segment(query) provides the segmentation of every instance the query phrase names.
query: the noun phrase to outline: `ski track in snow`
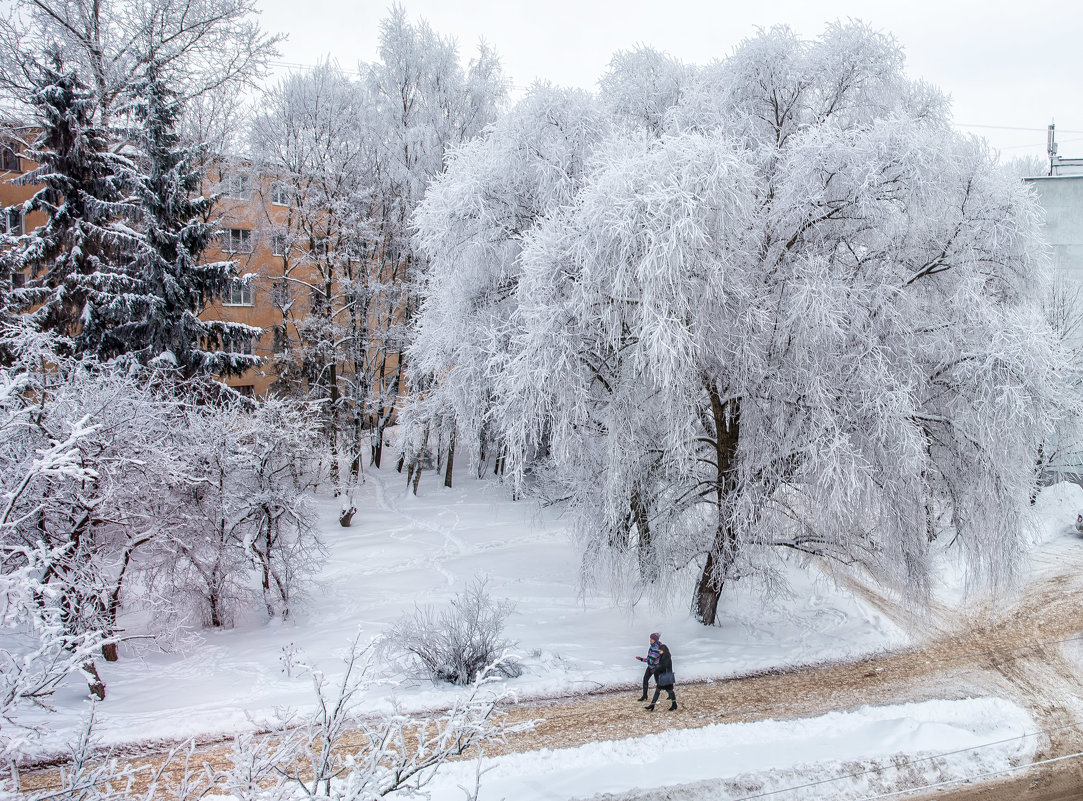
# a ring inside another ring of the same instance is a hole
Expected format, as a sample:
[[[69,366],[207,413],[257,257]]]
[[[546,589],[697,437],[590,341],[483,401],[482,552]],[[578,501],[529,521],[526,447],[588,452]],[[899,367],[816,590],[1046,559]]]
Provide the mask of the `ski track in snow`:
[[[468,544],[453,533],[463,524],[460,516],[451,506],[438,513],[437,521],[442,520],[449,512],[454,518],[450,525],[439,525],[412,513],[402,511],[398,506],[389,502],[387,489],[383,483],[383,479],[373,472],[368,475],[377,486],[377,502],[383,510],[401,517],[408,522],[409,526],[402,526],[399,531],[410,527],[435,534],[443,539],[443,549],[422,560],[419,564],[427,564],[442,575],[446,581],[448,587],[455,587],[459,577],[445,566],[446,561],[469,553],[470,549]],[[417,567],[415,563],[407,567]]]

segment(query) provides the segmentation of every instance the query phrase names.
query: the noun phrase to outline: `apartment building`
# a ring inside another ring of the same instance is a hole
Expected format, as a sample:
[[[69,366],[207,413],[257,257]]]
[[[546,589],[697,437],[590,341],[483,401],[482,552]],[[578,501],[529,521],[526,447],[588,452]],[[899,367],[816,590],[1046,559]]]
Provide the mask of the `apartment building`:
[[[284,266],[282,239],[274,234],[275,226],[283,222],[289,201],[285,188],[265,180],[261,183],[250,169],[235,169],[217,172],[209,189],[223,193],[216,210],[222,229],[220,236],[214,239],[204,254],[204,260],[236,260],[240,277],[233,280],[228,292],[216,303],[202,312],[203,317],[244,323],[260,329],[262,335],[243,346],[244,352],[262,357],[262,364],[241,376],[221,377],[222,381],[246,395],[263,396],[276,379],[273,356],[286,340],[283,315],[274,302],[275,277],[282,277]],[[25,216],[21,207],[42,187],[38,184],[22,183],[19,179],[38,165],[26,157],[20,142],[0,140],[0,224],[7,233],[21,234],[44,223],[45,215],[39,211]],[[14,278],[20,282],[26,279],[20,275]]]
[[[19,183],[18,179],[37,164],[20,155],[22,148],[17,142],[0,140],[0,224],[5,232],[17,235],[44,223],[46,217],[41,212],[26,216],[22,213],[22,205],[35,194],[40,187]]]
[[[243,394],[253,396],[265,396],[277,377],[274,367],[275,354],[282,351],[286,339],[282,328],[288,324],[282,313],[281,297],[276,297],[276,285],[281,286],[286,266],[285,239],[277,232],[284,224],[290,201],[285,187],[262,177],[247,166],[233,166],[216,171],[217,184],[211,188],[222,194],[216,211],[221,232],[204,253],[204,260],[236,260],[238,275],[220,301],[203,312],[204,317],[242,323],[259,328],[263,333],[244,347],[244,353],[261,357],[261,365],[241,375],[220,379]]]

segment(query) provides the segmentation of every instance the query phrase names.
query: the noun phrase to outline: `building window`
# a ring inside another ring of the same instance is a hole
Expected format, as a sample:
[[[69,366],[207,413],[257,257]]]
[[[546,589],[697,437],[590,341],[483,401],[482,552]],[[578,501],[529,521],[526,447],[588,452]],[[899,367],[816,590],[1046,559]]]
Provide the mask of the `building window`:
[[[281,182],[274,182],[271,187],[271,202],[273,205],[288,206],[291,202],[292,194],[288,185]]]
[[[18,206],[7,207],[3,212],[3,218],[2,223],[7,234],[15,236],[21,236],[24,232],[24,218],[22,208]]]
[[[235,355],[244,355],[249,356],[253,355],[254,349],[253,338],[243,338],[239,340],[232,340],[226,343],[223,349],[226,352]]]
[[[251,230],[238,228],[231,228],[223,231],[222,236],[222,249],[227,252],[232,253],[252,253],[252,234]]]
[[[254,385],[249,384],[247,385],[236,385],[231,388],[241,396],[250,398],[254,396]]]
[[[0,150],[0,170],[11,172],[21,172],[21,167],[20,159],[14,148],[10,146],[3,146]]]
[[[25,273],[21,272],[15,272],[11,274],[12,288],[16,289],[24,287],[27,281],[27,277]]]
[[[251,195],[251,178],[248,173],[240,172],[227,174],[223,176],[221,184],[223,194],[227,197],[235,199],[246,200],[250,199]]]
[[[230,284],[223,301],[225,305],[242,306],[253,306],[253,288],[251,282],[241,279],[231,279]]]
[[[327,255],[329,248],[329,237],[314,237],[312,240],[312,246],[311,251],[314,256],[318,257],[324,257]]]
[[[273,256],[283,256],[287,255],[289,247],[289,237],[287,233],[283,232],[273,232],[271,240],[271,251]]]

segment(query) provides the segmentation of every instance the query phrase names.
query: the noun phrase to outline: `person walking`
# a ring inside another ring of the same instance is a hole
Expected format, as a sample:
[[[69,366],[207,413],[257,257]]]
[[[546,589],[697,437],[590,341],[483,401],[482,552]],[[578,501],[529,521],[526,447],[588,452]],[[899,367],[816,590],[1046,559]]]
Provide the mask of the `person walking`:
[[[636,656],[636,660],[647,663],[642,682],[642,695],[638,700],[642,702],[647,700],[649,687],[649,681],[654,674],[658,665],[661,645],[660,640],[660,633],[656,632],[650,634],[650,646],[648,651],[646,657]]]
[[[662,690],[666,691],[671,702],[669,711],[678,710],[674,688],[675,680],[673,669],[672,656],[669,648],[664,644],[659,643],[659,660],[655,673],[656,685],[652,701],[645,709],[654,712],[656,703]]]

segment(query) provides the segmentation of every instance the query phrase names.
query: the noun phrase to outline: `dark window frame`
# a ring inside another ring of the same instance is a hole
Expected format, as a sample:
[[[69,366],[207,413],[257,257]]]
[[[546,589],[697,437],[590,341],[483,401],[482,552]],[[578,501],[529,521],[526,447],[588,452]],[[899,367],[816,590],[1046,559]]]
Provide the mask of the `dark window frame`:
[[[252,196],[252,177],[250,173],[239,171],[227,173],[221,177],[221,185],[223,196],[231,199],[242,200],[250,200]]]
[[[222,235],[222,251],[229,253],[236,253],[249,254],[253,252],[253,238],[251,229],[239,228],[228,228],[223,230]]]
[[[0,171],[11,172],[22,172],[21,158],[15,148],[10,145],[4,145],[0,150]]]
[[[290,186],[284,182],[278,181],[272,182],[270,193],[270,201],[272,205],[281,206],[287,206],[291,205],[292,199],[292,191]]]
[[[241,306],[248,307],[254,305],[254,289],[251,281],[241,278],[232,278],[223,298],[223,305],[228,306]]]

